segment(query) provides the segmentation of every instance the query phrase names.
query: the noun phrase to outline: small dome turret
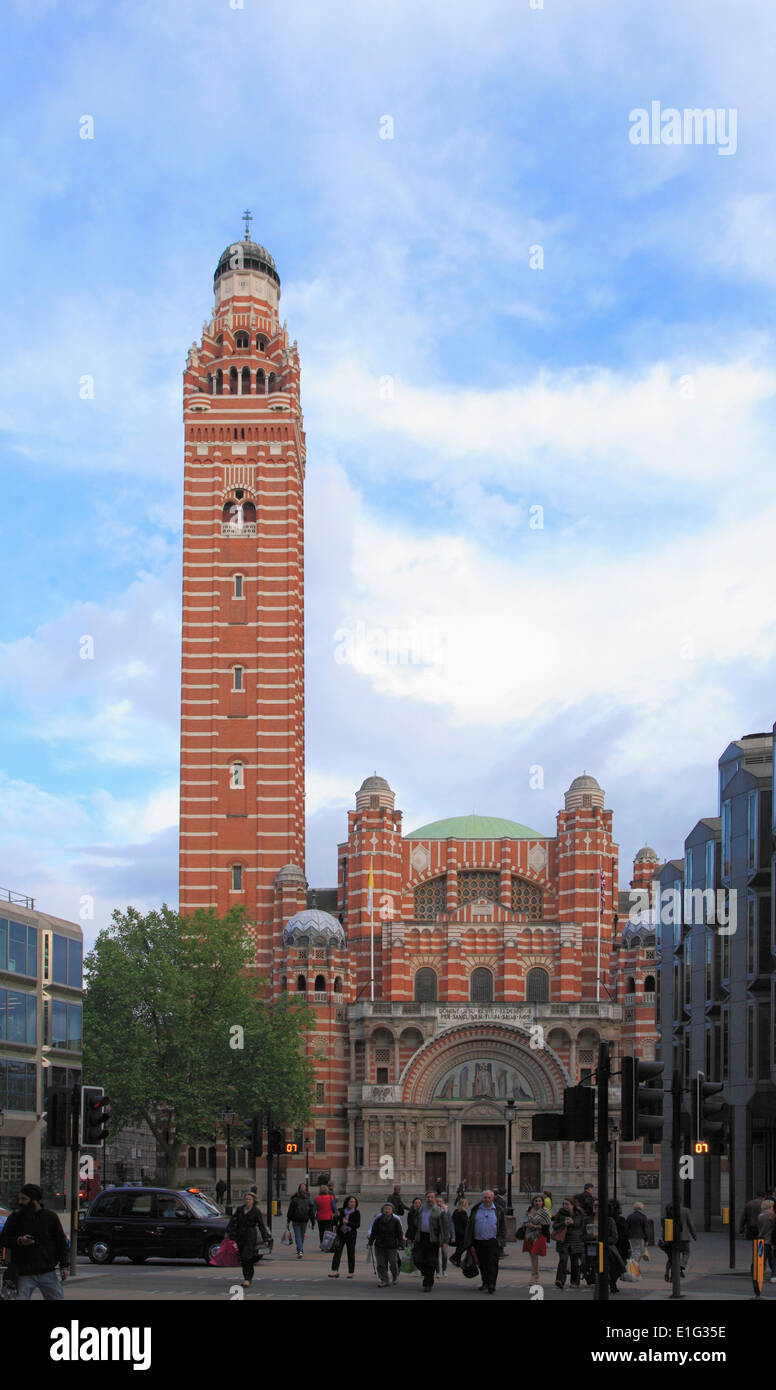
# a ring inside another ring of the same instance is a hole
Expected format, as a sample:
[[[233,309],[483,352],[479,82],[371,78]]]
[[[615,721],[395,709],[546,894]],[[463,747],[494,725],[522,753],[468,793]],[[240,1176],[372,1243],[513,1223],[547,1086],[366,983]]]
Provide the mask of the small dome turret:
[[[395,802],[395,794],[386,780],[376,773],[366,778],[356,793],[356,809],[378,809],[384,806],[393,811]]]
[[[287,946],[314,944],[326,946],[343,947],[345,943],[345,933],[342,924],[330,914],[320,909],[314,908],[301,910],[289,920],[283,931],[282,942]]]
[[[581,775],[576,777],[565,794],[565,810],[584,809],[593,807],[604,808],[604,793],[595,777],[585,772]]]

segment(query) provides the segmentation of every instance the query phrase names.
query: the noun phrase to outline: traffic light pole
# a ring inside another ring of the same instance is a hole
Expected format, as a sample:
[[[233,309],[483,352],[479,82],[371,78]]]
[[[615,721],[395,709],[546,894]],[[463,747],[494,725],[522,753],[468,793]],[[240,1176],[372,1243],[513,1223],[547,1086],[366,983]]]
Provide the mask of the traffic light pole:
[[[680,1246],[681,1224],[680,1168],[681,1146],[681,1110],[682,1090],[679,1070],[674,1070],[672,1077],[672,1129],[671,1148],[672,1170],[672,1204],[673,1234],[671,1246],[672,1286],[671,1299],[681,1298],[681,1257]]]
[[[270,1109],[267,1113],[267,1205],[266,1224],[270,1234],[272,1231],[272,1214],[273,1200],[272,1165],[271,1146],[269,1136],[272,1129],[272,1114]]]
[[[81,1086],[77,1084],[73,1087],[71,1101],[71,1153],[70,1176],[70,1241],[69,1264],[71,1276],[75,1276],[77,1271],[78,1198],[80,1183],[80,1135],[81,1113]]]
[[[608,1153],[610,1056],[608,1043],[600,1042],[598,1052],[598,1067],[597,1082],[598,1090],[597,1123],[598,1178],[598,1237],[599,1267],[594,1298],[601,1301],[609,1301],[608,1198]]]
[[[735,1185],[735,1156],[734,1109],[731,1103],[729,1110],[728,1137],[728,1213],[729,1235],[729,1269],[735,1269],[736,1261],[736,1252],[735,1248],[736,1238]]]

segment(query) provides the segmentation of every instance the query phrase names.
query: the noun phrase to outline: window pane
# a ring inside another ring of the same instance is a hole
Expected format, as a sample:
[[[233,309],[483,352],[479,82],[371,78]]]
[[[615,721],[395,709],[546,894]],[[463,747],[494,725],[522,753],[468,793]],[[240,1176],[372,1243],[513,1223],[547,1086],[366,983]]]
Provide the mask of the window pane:
[[[27,927],[27,974],[37,974],[37,945],[38,937],[37,928],[33,926]]]
[[[81,943],[70,939],[68,953],[68,978],[67,982],[71,987],[80,988],[82,983],[82,950]]]
[[[26,1042],[34,1044],[37,1042],[37,1000],[35,994],[27,994],[26,999]]]
[[[7,970],[7,952],[8,930],[8,921],[4,918],[0,918],[0,969]]]
[[[67,985],[67,938],[58,934],[53,934],[53,981]]]
[[[67,1036],[67,1007],[65,1002],[54,1000],[51,1006],[51,1046],[66,1046]]]
[[[82,1033],[82,1005],[67,1005],[68,1045],[77,1049],[81,1047]]]
[[[9,921],[8,970],[17,973],[27,973],[27,956],[26,943],[27,933],[25,924]]]

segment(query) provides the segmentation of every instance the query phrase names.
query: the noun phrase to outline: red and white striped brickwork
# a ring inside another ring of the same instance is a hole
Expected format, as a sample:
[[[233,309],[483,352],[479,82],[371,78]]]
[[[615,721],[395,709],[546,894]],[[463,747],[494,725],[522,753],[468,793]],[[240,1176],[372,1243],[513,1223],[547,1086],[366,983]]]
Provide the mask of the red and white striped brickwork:
[[[238,266],[218,275],[215,313],[190,351],[184,377],[185,438],[181,746],[180,909],[185,912],[213,904],[221,913],[234,903],[246,903],[254,930],[257,966],[269,969],[275,911],[274,884],[279,868],[288,863],[304,865],[304,638],[303,497],[305,443],[300,402],[298,352],[278,318],[279,288],[271,275]],[[233,880],[238,865],[241,887]]]

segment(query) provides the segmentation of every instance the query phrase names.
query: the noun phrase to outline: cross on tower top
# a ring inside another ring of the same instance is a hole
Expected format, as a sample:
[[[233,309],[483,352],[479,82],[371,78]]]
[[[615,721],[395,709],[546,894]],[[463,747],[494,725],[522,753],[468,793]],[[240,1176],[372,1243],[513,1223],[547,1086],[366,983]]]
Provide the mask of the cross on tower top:
[[[249,241],[249,223],[253,220],[252,215],[249,209],[246,209],[242,215],[245,222],[245,240]]]

